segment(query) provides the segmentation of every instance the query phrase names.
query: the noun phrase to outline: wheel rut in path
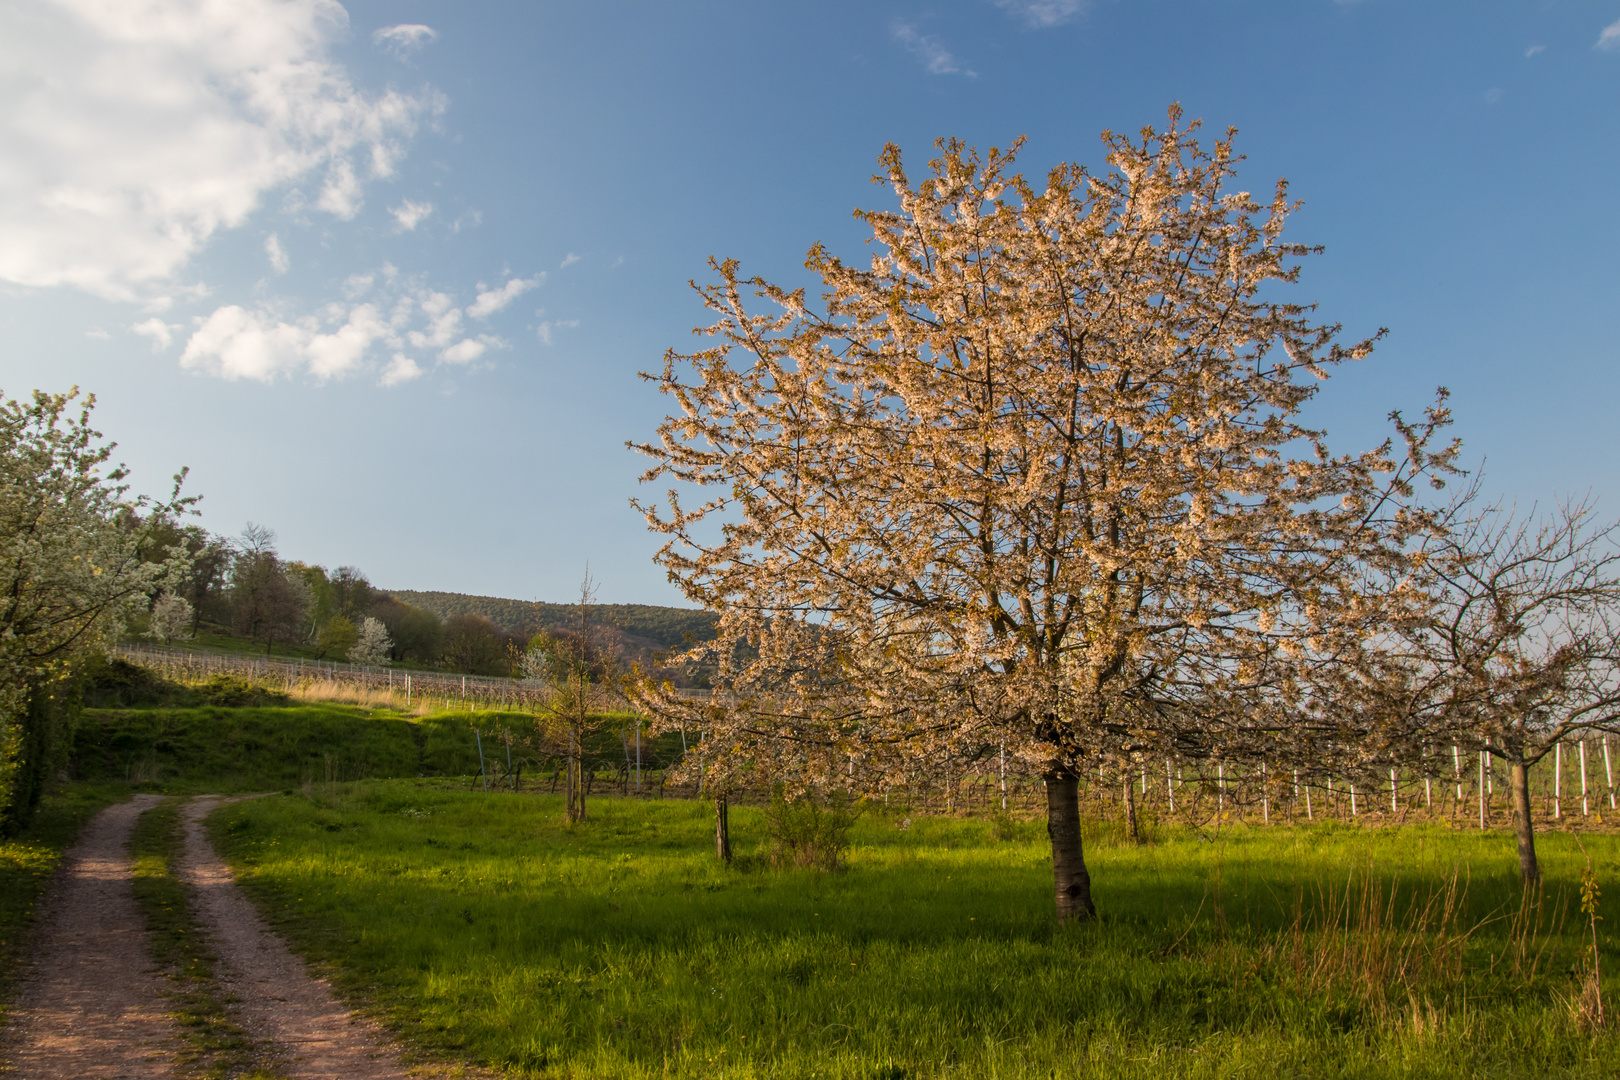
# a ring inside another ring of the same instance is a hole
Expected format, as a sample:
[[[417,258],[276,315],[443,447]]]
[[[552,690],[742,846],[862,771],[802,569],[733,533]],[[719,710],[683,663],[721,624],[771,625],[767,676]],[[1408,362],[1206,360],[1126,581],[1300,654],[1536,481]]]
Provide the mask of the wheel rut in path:
[[[218,974],[223,992],[237,1000],[231,1011],[253,1037],[273,1045],[284,1054],[275,1071],[303,1080],[402,1080],[406,1075],[382,1033],[341,1006],[325,981],[312,978],[302,962],[273,932],[237,886],[230,871],[208,842],[202,821],[223,801],[218,795],[193,798],[184,808],[185,852],[178,871],[193,892],[193,913],[207,934],[219,960]]]
[[[163,995],[164,984],[151,958],[142,917],[132,888],[133,862],[126,849],[139,814],[162,800],[158,795],[141,795],[101,811],[87,823],[45,898],[33,956],[21,981],[18,1006],[2,1037],[16,1080],[137,1080],[172,1076],[178,1038]]]

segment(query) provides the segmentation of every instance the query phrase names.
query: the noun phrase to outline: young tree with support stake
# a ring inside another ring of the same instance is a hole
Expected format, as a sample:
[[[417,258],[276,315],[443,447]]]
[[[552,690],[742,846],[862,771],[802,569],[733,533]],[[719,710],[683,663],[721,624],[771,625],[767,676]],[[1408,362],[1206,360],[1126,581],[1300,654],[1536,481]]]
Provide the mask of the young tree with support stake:
[[[602,725],[602,692],[613,683],[617,664],[607,648],[601,642],[591,615],[595,589],[588,571],[581,584],[575,615],[565,632],[552,637],[546,648],[533,647],[522,661],[526,676],[546,682],[549,691],[538,714],[541,744],[538,749],[564,760],[566,771],[566,818],[571,824],[586,819],[585,765],[589,751],[588,742]]]
[[[1095,914],[1079,830],[1078,777],[1096,756],[1193,738],[1262,740],[1286,731],[1300,654],[1349,654],[1393,601],[1361,588],[1367,565],[1390,567],[1424,516],[1403,509],[1416,475],[1445,469],[1455,448],[1429,449],[1445,409],[1404,430],[1408,445],[1336,458],[1298,416],[1332,366],[1367,355],[1372,339],[1345,346],[1304,307],[1274,300],[1308,250],[1280,239],[1291,204],[1281,183],[1268,204],[1230,188],[1237,162],[1229,135],[1205,150],[1174,108],[1167,127],[1130,138],[1105,133],[1109,172],[1059,165],[1040,191],[1012,172],[1016,150],[980,156],[957,141],[942,141],[929,175],[913,185],[894,146],[881,159],[900,210],[857,213],[874,231],[869,265],[848,264],[817,245],[806,264],[824,283],[823,305],[715,262],[719,283],[699,290],[717,318],[704,351],[670,354],[653,380],[680,405],[643,452],[656,460],[644,478],[704,486],[715,495],[694,509],[671,490],[666,506],[638,505],[667,541],[657,557],[690,600],[720,614],[719,637],[688,656],[719,665],[706,764],[878,790],[916,765],[1002,746],[1044,773],[1059,920]],[[750,290],[775,310],[756,315],[743,295]]]

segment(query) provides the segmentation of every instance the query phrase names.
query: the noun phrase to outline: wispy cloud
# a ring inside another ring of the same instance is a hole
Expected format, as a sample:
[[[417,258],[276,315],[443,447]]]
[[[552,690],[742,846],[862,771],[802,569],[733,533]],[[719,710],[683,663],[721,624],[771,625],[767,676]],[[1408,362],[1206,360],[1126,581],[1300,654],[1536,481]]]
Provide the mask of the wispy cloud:
[[[937,36],[921,33],[914,24],[896,20],[891,27],[892,36],[904,47],[919,58],[928,72],[936,75],[957,74],[973,75],[971,71],[964,71],[952,53]]]
[[[403,61],[434,41],[438,35],[431,27],[420,24],[400,24],[375,30],[372,36],[372,42]]]
[[[265,241],[265,250],[272,269],[278,275],[286,273],[290,265],[290,260],[276,233],[271,233]]]
[[[481,285],[475,302],[466,309],[466,313],[473,318],[484,319],[506,307],[512,300],[524,293],[541,285],[545,278],[545,272],[540,272],[530,279],[516,278],[510,279],[505,285],[495,289],[486,289]]]
[[[99,329],[91,329],[84,332],[86,338],[97,340],[110,340],[111,335],[107,330]]]
[[[1620,49],[1620,19],[1604,27],[1595,45],[1596,48],[1607,50]]]
[[[1041,28],[1057,26],[1068,22],[1084,10],[1086,6],[1085,0],[993,0],[996,6],[1020,16],[1030,26]]]
[[[433,213],[434,208],[431,203],[406,200],[397,207],[391,208],[390,212],[394,218],[400,231],[405,232],[413,231],[419,224]]]
[[[554,331],[569,328],[576,328],[579,324],[579,320],[544,320],[537,326],[537,335],[542,344],[549,346],[554,345]]]
[[[1546,50],[1546,45],[1542,44],[1535,44],[1528,47],[1524,55],[1527,58],[1531,57]]]
[[[570,251],[561,262],[558,269],[564,269],[579,262],[583,261],[583,257]]]
[[[180,324],[169,324],[155,316],[130,327],[131,332],[151,338],[153,352],[159,352],[166,349],[172,344],[174,333],[182,328]]]

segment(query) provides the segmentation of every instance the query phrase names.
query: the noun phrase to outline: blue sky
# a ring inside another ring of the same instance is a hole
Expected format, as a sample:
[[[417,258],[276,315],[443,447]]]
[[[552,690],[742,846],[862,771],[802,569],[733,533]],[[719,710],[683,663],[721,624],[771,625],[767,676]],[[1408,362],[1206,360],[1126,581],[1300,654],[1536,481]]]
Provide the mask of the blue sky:
[[[953,3],[475,3],[291,0],[14,0],[0,9],[0,386],[9,395],[76,384],[99,395],[98,420],[147,491],[187,464],[209,528],[233,534],[249,519],[276,529],[285,556],[361,567],[380,585],[567,600],[589,562],[605,602],[679,602],[650,557],[656,545],[628,504],[643,464],[623,444],[652,436],[665,402],[636,378],[705,318],[686,285],[712,253],[789,284],[803,281],[802,254],[818,239],[847,254],[862,248],[852,209],[889,205],[870,179],[884,142],[898,142],[918,174],[939,135],[1002,147],[1023,134],[1027,174],[1067,159],[1101,166],[1098,132],[1160,123],[1172,101],[1215,132],[1237,126],[1245,187],[1264,193],[1283,175],[1303,202],[1289,237],[1328,248],[1308,262],[1298,293],[1355,336],[1391,329],[1375,356],[1331,381],[1313,410],[1343,451],[1381,440],[1391,408],[1415,413],[1448,385],[1471,466],[1486,462],[1487,490],[1523,504],[1589,492],[1620,517],[1616,260],[1620,247],[1620,1],[1527,3],[1294,0],[963,0]]]

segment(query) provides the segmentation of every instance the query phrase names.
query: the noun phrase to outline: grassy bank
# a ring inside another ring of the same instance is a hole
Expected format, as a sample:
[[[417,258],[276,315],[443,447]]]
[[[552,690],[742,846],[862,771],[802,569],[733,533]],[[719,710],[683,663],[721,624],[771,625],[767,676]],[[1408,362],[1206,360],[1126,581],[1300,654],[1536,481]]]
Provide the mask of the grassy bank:
[[[470,777],[480,772],[480,737],[491,776],[505,772],[505,736],[510,733],[515,764],[528,764],[527,781],[533,786],[545,762],[536,747],[534,718],[526,714],[458,711],[417,717],[350,705],[284,705],[259,707],[202,706],[189,708],[87,709],[75,737],[72,759],[75,775],[82,780],[147,784],[154,790],[182,793],[274,790],[300,786],[306,782],[369,778]],[[588,767],[612,770],[622,758],[623,749],[611,724],[589,749]]]
[[[1620,1068],[1620,1043],[1585,1026],[1579,999],[1590,959],[1575,893],[1582,859],[1567,835],[1544,838],[1549,891],[1529,907],[1514,881],[1509,838],[1433,827],[1229,829],[1214,835],[1166,829],[1155,847],[1098,846],[1091,855],[1103,925],[1059,930],[1051,925],[1046,839],[1038,822],[995,828],[987,820],[863,818],[844,874],[723,870],[708,853],[709,818],[702,805],[598,800],[586,825],[566,828],[555,798],[467,793],[419,781],[332,785],[231,807],[215,818],[216,833],[248,887],[299,946],[424,1051],[530,1075],[799,1077],[1306,1076],[1611,1075]],[[1610,837],[1587,837],[1601,880],[1614,880],[1620,848]],[[734,810],[734,840],[745,853],[762,840],[757,811]]]

